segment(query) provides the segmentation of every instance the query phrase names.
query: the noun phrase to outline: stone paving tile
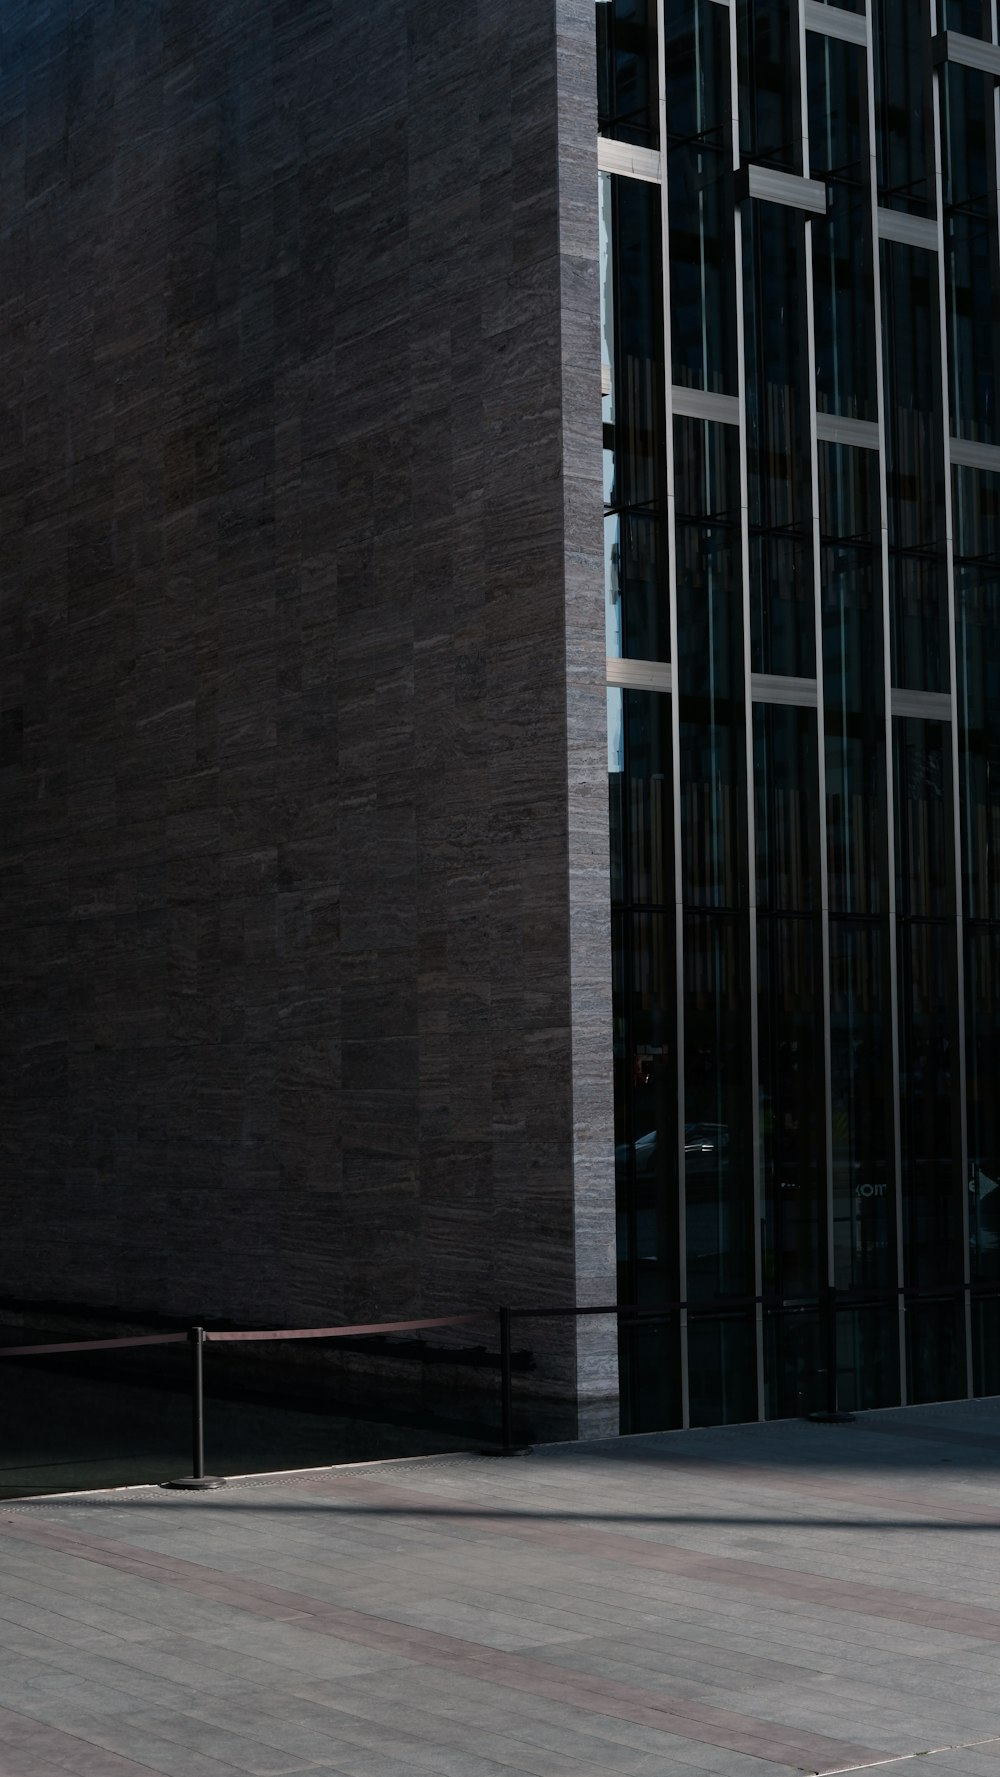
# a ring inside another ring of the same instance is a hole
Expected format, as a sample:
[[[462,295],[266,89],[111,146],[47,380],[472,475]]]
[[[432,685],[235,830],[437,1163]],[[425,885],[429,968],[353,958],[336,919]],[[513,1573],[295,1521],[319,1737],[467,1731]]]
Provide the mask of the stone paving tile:
[[[364,1777],[786,1777],[791,1768],[833,1770],[882,1756],[934,1765],[947,1777],[1000,1777],[999,1753],[957,1743],[1000,1732],[998,1687],[1000,1402],[868,1417],[843,1430],[783,1423],[541,1451],[516,1465],[464,1458],[333,1471],[192,1500],[145,1489],[128,1495],[0,1509],[0,1703],[9,1710],[6,1740],[0,1724],[0,1777],[58,1770],[117,1777],[154,1769],[172,1777],[301,1772]]]

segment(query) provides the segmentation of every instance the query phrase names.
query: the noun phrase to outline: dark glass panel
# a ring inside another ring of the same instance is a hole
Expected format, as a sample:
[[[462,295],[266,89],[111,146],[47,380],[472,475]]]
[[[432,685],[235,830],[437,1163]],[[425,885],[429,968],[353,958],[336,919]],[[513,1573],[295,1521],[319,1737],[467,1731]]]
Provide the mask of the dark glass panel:
[[[680,1289],[678,1242],[677,1086],[678,1074],[675,927],[673,911],[613,915],[615,1060],[616,1064],[616,1154],[620,1212],[625,1211],[625,1227],[620,1229],[619,1264],[624,1265],[623,1300],[654,1305],[678,1300]]]
[[[675,384],[734,394],[738,391],[734,241],[734,202],[731,151],[727,145],[693,141],[671,146],[668,161],[670,235],[672,376]],[[710,10],[719,11],[713,0],[708,0]]]
[[[991,35],[991,28],[989,0],[939,0],[939,28],[963,35],[989,39]]]
[[[745,917],[687,914],[684,929],[685,977],[685,1151],[687,1273],[688,1299],[695,1300],[753,1292],[753,1181],[750,1100],[750,1019],[748,933]]]
[[[869,188],[868,112],[866,54],[863,47],[823,34],[808,32],[807,37],[807,65],[811,176]]]
[[[948,317],[951,435],[995,445],[1000,441],[997,410],[997,315],[1000,302],[997,273],[996,222],[957,209],[947,214],[945,224],[945,265]]]
[[[958,697],[962,834],[963,880],[966,913],[970,919],[1000,920],[1000,572],[993,566],[958,562],[956,578],[958,665]]]
[[[739,906],[746,900],[746,838],[744,665],[740,557],[738,432],[735,428],[681,418],[675,422],[677,510],[676,551],[681,758],[681,843],[684,901],[691,906]]]
[[[620,904],[626,897],[625,851],[628,843],[625,822],[629,799],[625,790],[624,694],[619,688],[609,687],[607,693],[609,796],[610,854],[610,881],[612,905]]]
[[[818,908],[821,900],[821,871],[819,849],[819,794],[816,711],[811,709],[757,703],[753,711],[757,886],[757,905],[764,910],[806,912]]]
[[[824,1066],[821,927],[817,919],[761,917],[758,922],[759,1100],[764,1294],[783,1296],[815,1296],[826,1273]]]
[[[882,205],[925,215],[934,214],[931,72],[930,67],[931,32],[928,0],[871,0],[875,57],[876,126],[879,200]]]
[[[902,917],[929,918],[948,917],[954,910],[952,763],[950,727],[944,722],[897,718],[893,720],[896,856],[896,894],[898,911]]]
[[[608,601],[608,654],[634,659],[667,661],[670,657],[667,527],[663,519],[652,514],[633,510],[605,514],[605,579]]]
[[[836,444],[820,440],[818,444],[818,464],[821,536],[824,542],[835,541],[877,549],[880,543],[881,519],[879,476],[879,457],[877,451]]]
[[[833,912],[878,913],[887,907],[883,626],[877,453],[819,442],[823,657],[826,733],[827,845],[830,907]]]
[[[666,91],[670,233],[672,377],[675,384],[735,394],[737,390],[732,123],[728,14],[712,0],[666,0]]]
[[[957,1109],[956,1042],[951,1030],[957,996],[955,927],[902,919],[896,941],[899,960],[899,1104],[901,1108],[902,1221],[907,1288],[961,1287],[963,1280],[963,1204]]]
[[[826,1406],[823,1371],[824,1355],[820,1317],[816,1308],[764,1309],[765,1418],[774,1418],[803,1416]]]
[[[798,10],[794,0],[737,0],[737,21],[739,60],[739,109],[742,157],[800,173],[802,166],[802,124],[800,91]]]
[[[909,1288],[961,1286],[963,1278],[962,1191],[957,1095],[956,1052],[952,1028],[957,992],[954,926],[901,920],[898,932],[901,1150],[906,1283]]]
[[[950,665],[948,631],[948,585],[946,560],[942,557],[929,557],[893,552],[889,558],[889,592],[891,631],[891,678],[894,686],[917,690],[944,692],[950,688]]]
[[[954,63],[945,63],[941,75],[942,148],[942,170],[945,207],[963,207],[989,219],[996,187],[996,172],[993,137],[994,87],[992,75]]]
[[[838,1289],[884,1289],[896,1286],[893,1144],[893,1089],[889,1034],[888,925],[830,918],[833,1200],[835,1277]]]
[[[661,235],[659,196],[653,185],[604,176],[601,183],[602,347],[605,386],[603,396],[606,620],[608,651],[642,659],[669,659],[669,584],[666,536],[666,457]]]
[[[688,1329],[689,1402],[691,1426],[703,1426],[748,1422],[757,1419],[756,1354],[755,1319],[752,1311],[720,1317],[689,1316]]]
[[[740,522],[739,430],[736,426],[678,416],[674,423],[676,513],[679,522],[697,522],[731,526],[738,539]]]
[[[810,523],[812,498],[808,398],[804,213],[790,207],[750,200],[744,206],[744,247],[749,498],[750,524],[772,530]]]
[[[964,1303],[960,1300],[922,1302],[908,1301],[905,1322],[906,1327],[908,1398],[911,1403],[948,1400],[965,1397],[967,1393]]]
[[[652,507],[662,500],[664,491],[665,381],[663,337],[661,218],[657,188],[645,182],[617,178],[611,180],[612,219],[611,242],[611,274],[615,297],[612,387],[615,464],[615,482],[609,504]]]
[[[979,1397],[1000,1394],[1000,1298],[986,1298],[972,1303],[974,1393]]]
[[[820,0],[820,4],[828,4],[838,9],[862,15],[865,11],[865,0]]]
[[[815,677],[815,592],[812,543],[808,538],[754,530],[748,539],[751,598],[751,662],[753,671],[804,677]]]
[[[899,1320],[895,1299],[883,1307],[839,1308],[837,1312],[837,1396],[839,1408],[844,1411],[857,1411],[882,1408],[898,1404],[900,1399]]]
[[[620,1428],[624,1435],[681,1427],[682,1422],[679,1316],[673,1315],[651,1322],[620,1322],[619,1330]]]
[[[729,17],[715,0],[664,0],[665,30],[665,93],[668,137],[672,148],[675,142],[695,139],[729,145],[731,159],[732,123]]]
[[[658,144],[658,92],[656,28],[657,0],[602,0],[596,7],[599,130],[603,135],[655,148]]]
[[[878,418],[873,262],[869,195],[847,184],[829,184],[827,214],[813,221],[813,250],[817,403],[819,410],[872,421]]]
[[[615,735],[616,693],[609,700],[611,725],[611,779],[611,855],[621,860],[616,899],[627,905],[670,908],[674,906],[672,756],[670,701],[666,695],[629,690],[621,694],[621,730]]]
[[[890,548],[927,550],[943,544],[944,456],[940,369],[940,326],[937,255],[893,241],[881,242],[883,326]]]
[[[966,1020],[966,1070],[968,1138],[968,1204],[972,1281],[1000,1281],[1000,931],[968,925],[965,930]]]

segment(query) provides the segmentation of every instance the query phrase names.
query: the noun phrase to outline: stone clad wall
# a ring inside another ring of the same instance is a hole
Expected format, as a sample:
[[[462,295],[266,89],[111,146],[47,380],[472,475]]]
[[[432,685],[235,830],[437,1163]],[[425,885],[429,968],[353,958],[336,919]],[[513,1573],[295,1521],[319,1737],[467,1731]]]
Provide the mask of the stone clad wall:
[[[24,0],[0,19],[0,572],[4,1240],[0,1295],[281,1321],[393,1316],[503,1299],[567,1300],[612,1289],[613,1190],[599,494],[597,279],[593,243],[592,9],[574,0],[214,0],[98,0],[89,8]]]

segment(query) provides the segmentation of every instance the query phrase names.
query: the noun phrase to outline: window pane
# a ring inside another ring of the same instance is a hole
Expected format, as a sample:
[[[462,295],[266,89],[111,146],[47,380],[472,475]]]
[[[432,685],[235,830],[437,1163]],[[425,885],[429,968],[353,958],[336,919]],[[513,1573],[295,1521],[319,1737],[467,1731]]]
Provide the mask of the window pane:
[[[794,0],[738,0],[737,19],[739,54],[739,110],[741,133],[741,152],[744,158],[794,171],[802,171],[801,112],[798,58],[798,10]]]
[[[613,925],[616,1092],[616,1170],[618,1181],[619,1239],[622,1300],[654,1304],[676,1301],[679,1297],[678,1230],[676,978],[674,916],[670,913],[615,914]]]
[[[757,900],[760,909],[808,912],[820,906],[819,791],[815,710],[757,703],[753,710],[754,754],[754,796],[756,827]]]
[[[672,756],[670,701],[665,695],[630,690],[616,695],[621,698],[620,750],[610,777],[612,857],[620,860],[616,896],[625,904],[670,908],[674,906]]]
[[[887,906],[883,633],[878,474],[877,453],[819,443],[823,656],[826,732],[827,838],[830,906],[833,911],[876,914]]]
[[[966,914],[972,919],[1000,920],[1000,477],[957,466],[953,472],[956,554],[957,674],[962,822],[963,882]]]
[[[880,204],[924,215],[933,214],[933,150],[931,138],[932,104],[930,70],[930,22],[928,0],[871,0],[875,57],[875,82],[877,133],[877,172]]]
[[[886,396],[887,459],[890,547],[912,549],[933,548],[943,542],[943,427],[940,372],[940,332],[937,255],[892,241],[881,242],[883,331]]]
[[[685,917],[685,1171],[688,1298],[694,1300],[753,1291],[753,1193],[749,1059],[748,933],[745,918],[711,914]]]
[[[893,1092],[889,1035],[887,962],[888,925],[830,918],[833,1193],[835,1278],[838,1288],[888,1289],[896,1283],[894,1181],[892,1158]]]
[[[737,394],[732,118],[728,13],[712,0],[666,0],[666,94],[670,231],[672,376],[675,384]]]
[[[963,1285],[961,1181],[952,1023],[957,996],[954,926],[901,920],[898,933],[901,1138],[905,1275],[908,1288]]]
[[[599,130],[604,135],[654,148],[658,146],[656,0],[611,0],[596,7]]]
[[[680,699],[683,899],[690,906],[738,906],[746,901],[746,826],[743,625],[740,561],[738,434],[736,428],[681,418],[675,422],[677,473],[677,593],[679,633],[678,688]]]
[[[966,1010],[966,1069],[967,1083],[969,1230],[972,1281],[1000,1281],[1000,1037],[1000,931],[983,929],[968,925],[965,934]]]
[[[825,1152],[824,1044],[821,1018],[822,982],[821,930],[818,920],[764,917],[758,921],[758,961],[761,1184],[763,1215],[764,1294],[815,1295],[825,1274],[826,1236],[824,1206]]]
[[[954,911],[951,729],[943,722],[896,718],[893,722],[896,850],[896,892],[899,915],[921,918],[947,917]]]
[[[745,1312],[722,1317],[689,1316],[688,1342],[690,1422],[692,1426],[744,1423],[757,1418],[756,1360],[755,1322],[752,1313]]]
[[[644,659],[669,659],[669,589],[665,518],[665,408],[660,205],[655,186],[601,175],[601,252],[606,624],[608,654]]]

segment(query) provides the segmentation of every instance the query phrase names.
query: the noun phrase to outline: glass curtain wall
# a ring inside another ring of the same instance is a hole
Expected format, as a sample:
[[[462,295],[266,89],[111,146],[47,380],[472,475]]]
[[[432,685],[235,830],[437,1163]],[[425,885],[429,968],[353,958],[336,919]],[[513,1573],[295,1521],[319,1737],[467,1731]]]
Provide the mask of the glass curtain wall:
[[[995,9],[979,0],[846,0],[804,12],[800,0],[599,0],[600,224],[620,1297],[647,1315],[621,1333],[623,1428],[701,1424],[1000,1391],[1000,469],[996,90],[990,57]]]

